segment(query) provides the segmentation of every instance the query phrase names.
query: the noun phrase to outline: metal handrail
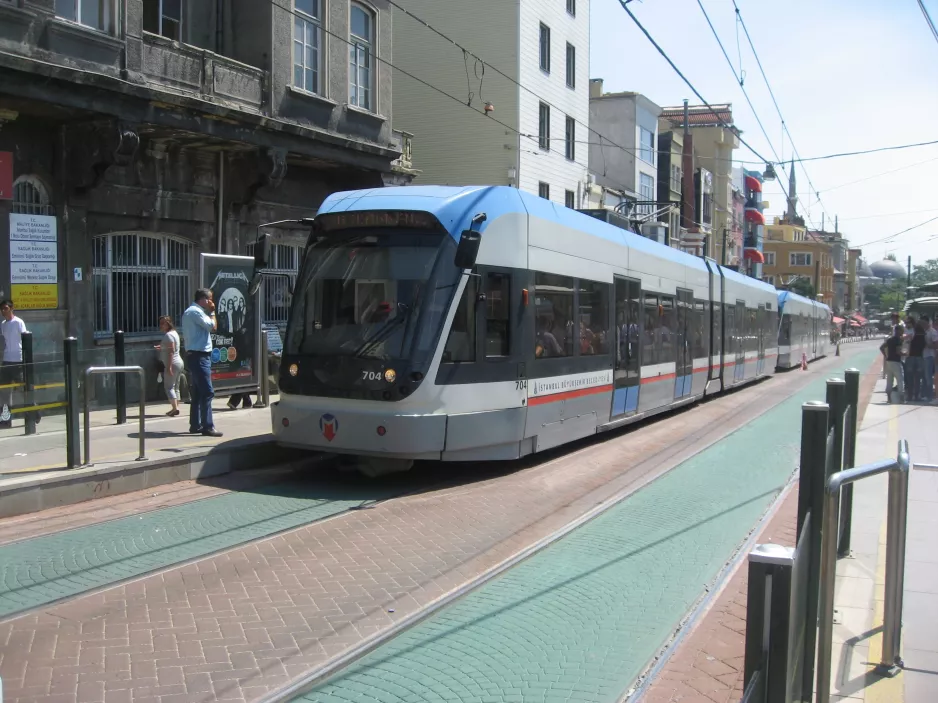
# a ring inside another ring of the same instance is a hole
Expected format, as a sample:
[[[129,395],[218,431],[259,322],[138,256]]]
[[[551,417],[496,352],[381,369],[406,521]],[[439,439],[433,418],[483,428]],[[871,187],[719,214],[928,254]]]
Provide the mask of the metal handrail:
[[[141,366],[108,366],[96,367],[92,366],[84,370],[85,390],[83,404],[84,436],[84,466],[91,466],[90,407],[89,380],[91,376],[111,373],[118,374],[137,373],[140,381],[139,408],[139,455],[135,461],[142,461],[148,459],[145,455],[145,372]]]
[[[896,460],[884,460],[834,473],[828,479],[825,492],[824,521],[822,536],[817,664],[817,703],[830,703],[830,696],[835,581],[841,488],[860,480],[889,472],[887,528],[887,554],[882,658],[878,668],[886,675],[895,675],[902,666],[899,650],[904,579],[905,543],[909,473],[912,465],[906,440],[901,440]]]

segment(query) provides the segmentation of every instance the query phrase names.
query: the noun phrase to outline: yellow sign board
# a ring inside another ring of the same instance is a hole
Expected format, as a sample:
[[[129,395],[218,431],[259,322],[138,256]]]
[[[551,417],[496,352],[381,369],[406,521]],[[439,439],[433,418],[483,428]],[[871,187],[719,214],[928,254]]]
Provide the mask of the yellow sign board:
[[[13,302],[16,309],[21,310],[56,309],[58,305],[58,284],[11,284],[11,290]]]

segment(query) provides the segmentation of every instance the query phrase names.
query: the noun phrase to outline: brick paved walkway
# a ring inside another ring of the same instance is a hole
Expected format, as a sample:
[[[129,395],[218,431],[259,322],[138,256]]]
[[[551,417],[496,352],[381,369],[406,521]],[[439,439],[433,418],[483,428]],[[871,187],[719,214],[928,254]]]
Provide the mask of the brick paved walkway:
[[[535,467],[474,484],[410,496],[261,541],[0,623],[0,669],[8,701],[147,701],[252,700],[321,665],[513,555],[613,495],[677,464],[717,437],[714,428],[725,434],[779,399],[768,399],[761,385],[705,404],[698,408],[583,447]],[[807,374],[786,376],[771,382],[774,395],[790,392],[836,367],[826,361]],[[623,457],[650,457],[623,470]]]
[[[725,585],[708,610],[699,619],[635,703],[735,703],[741,699],[743,686],[748,568],[744,560]],[[756,543],[771,543],[794,547],[797,524],[797,485],[790,493],[756,539]],[[860,391],[861,425],[881,369],[881,362],[878,358],[861,377]]]

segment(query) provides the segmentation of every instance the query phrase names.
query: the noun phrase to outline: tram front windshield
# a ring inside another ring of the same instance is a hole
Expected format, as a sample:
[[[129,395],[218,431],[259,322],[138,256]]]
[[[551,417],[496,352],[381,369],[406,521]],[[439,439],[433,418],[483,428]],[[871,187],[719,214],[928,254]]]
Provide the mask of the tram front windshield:
[[[319,237],[308,246],[295,290],[286,343],[287,354],[318,358],[337,357],[383,360],[407,359],[418,360],[429,356],[439,335],[439,329],[460,273],[452,263],[456,245],[446,232],[414,232],[398,229],[357,229],[334,232]]]

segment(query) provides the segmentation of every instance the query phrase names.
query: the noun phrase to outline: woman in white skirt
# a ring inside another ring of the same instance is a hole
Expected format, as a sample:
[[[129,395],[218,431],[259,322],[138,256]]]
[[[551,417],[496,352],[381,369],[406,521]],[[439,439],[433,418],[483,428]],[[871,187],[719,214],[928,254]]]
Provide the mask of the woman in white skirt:
[[[164,386],[167,396],[173,408],[165,414],[171,417],[179,415],[179,390],[180,380],[184,369],[184,365],[180,352],[180,338],[169,316],[162,316],[159,320],[159,327],[163,335],[161,343],[155,347],[161,351],[160,356],[164,366],[163,377]]]

